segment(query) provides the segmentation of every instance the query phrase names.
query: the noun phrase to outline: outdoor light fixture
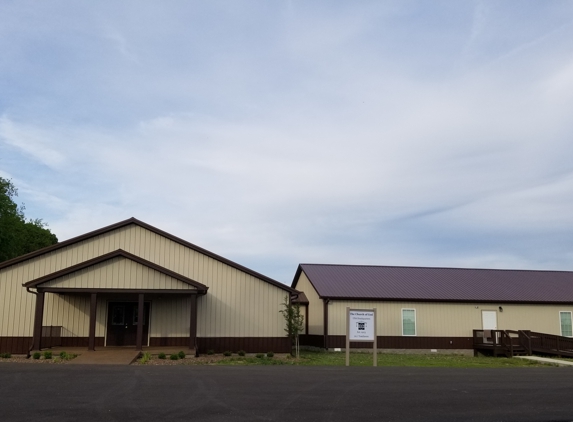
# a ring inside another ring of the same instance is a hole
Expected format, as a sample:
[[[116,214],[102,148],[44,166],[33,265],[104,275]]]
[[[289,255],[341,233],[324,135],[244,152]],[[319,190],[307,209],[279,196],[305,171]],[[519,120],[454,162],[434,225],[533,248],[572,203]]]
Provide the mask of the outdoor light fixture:
[[[503,312],[503,310],[502,306],[499,306],[499,311],[502,312]]]

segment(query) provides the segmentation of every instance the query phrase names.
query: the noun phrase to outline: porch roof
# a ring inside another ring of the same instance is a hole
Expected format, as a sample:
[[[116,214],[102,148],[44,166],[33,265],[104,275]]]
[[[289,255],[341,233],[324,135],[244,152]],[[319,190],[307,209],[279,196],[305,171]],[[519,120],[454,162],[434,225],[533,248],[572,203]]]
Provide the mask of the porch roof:
[[[95,292],[132,293],[136,292],[151,293],[206,294],[208,287],[194,280],[120,249],[112,252],[50,274],[34,279],[22,285],[27,288],[34,287],[39,290],[66,293]]]

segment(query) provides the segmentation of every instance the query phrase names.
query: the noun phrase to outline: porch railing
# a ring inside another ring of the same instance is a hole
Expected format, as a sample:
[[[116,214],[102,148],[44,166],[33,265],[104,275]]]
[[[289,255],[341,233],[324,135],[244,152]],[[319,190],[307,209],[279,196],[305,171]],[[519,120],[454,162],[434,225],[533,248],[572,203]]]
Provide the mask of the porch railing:
[[[61,338],[62,334],[62,326],[42,326],[42,335],[41,342],[42,348],[49,348],[59,346],[61,346],[62,342]]]
[[[492,351],[494,356],[501,354],[510,357],[520,354],[532,355],[533,352],[553,356],[573,357],[573,338],[566,337],[526,330],[473,330],[473,342],[474,350],[487,350]]]

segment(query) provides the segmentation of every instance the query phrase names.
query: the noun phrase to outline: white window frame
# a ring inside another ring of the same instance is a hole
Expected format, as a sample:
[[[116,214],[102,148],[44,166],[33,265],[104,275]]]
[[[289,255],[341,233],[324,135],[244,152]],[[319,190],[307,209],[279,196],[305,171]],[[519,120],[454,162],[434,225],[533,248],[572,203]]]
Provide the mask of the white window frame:
[[[562,325],[561,314],[566,313],[567,313],[570,315],[570,319],[572,323],[572,328],[573,326],[573,315],[571,311],[559,311],[559,320],[560,332],[561,336],[568,337],[573,337],[573,333],[572,331],[572,336],[564,336],[562,329],[563,328]],[[573,327],[572,330],[573,332]]]
[[[415,308],[402,308],[401,311],[401,326],[402,336],[417,336],[417,313]],[[405,334],[404,331],[404,313],[403,313],[405,310],[414,312],[414,334]]]

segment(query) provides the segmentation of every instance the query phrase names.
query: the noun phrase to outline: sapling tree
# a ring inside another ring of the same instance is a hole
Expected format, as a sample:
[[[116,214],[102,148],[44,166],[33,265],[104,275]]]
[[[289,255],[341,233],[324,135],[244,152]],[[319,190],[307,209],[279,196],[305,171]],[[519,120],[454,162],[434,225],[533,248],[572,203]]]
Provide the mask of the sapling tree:
[[[300,307],[298,303],[294,304],[290,301],[288,296],[285,296],[285,299],[282,305],[284,309],[279,311],[284,317],[286,325],[284,330],[291,341],[291,345],[294,345],[296,358],[299,358],[300,351],[299,336],[303,331],[304,327],[304,317],[300,311]]]

